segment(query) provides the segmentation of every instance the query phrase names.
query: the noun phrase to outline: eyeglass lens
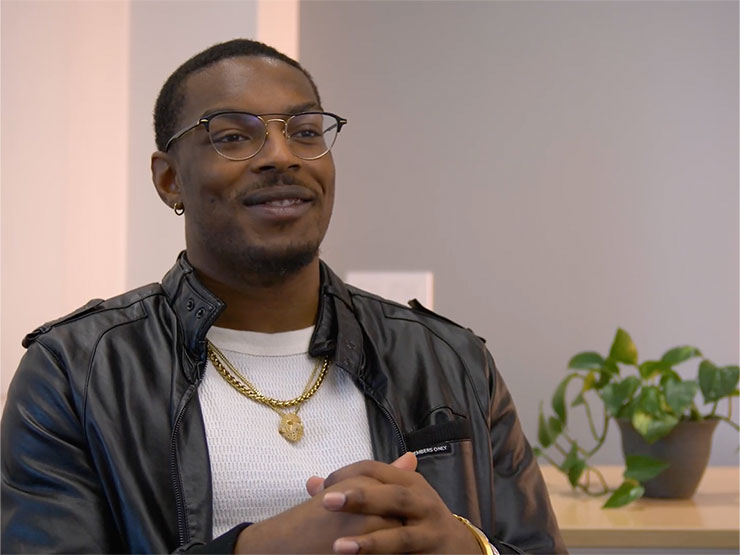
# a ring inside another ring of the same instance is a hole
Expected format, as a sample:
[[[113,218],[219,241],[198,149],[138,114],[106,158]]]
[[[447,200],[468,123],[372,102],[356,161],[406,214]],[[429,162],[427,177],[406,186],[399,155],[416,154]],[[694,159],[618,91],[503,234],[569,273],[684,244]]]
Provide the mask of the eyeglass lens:
[[[210,141],[217,152],[227,158],[234,160],[244,160],[256,155],[265,143],[267,130],[264,121],[255,115],[235,113],[224,113],[211,118],[208,126]],[[335,117],[320,113],[308,113],[293,116],[288,119],[285,132],[288,146],[297,157],[309,160],[319,158],[328,152],[333,145],[337,135],[338,122]],[[270,120],[269,116],[265,116],[265,121]]]

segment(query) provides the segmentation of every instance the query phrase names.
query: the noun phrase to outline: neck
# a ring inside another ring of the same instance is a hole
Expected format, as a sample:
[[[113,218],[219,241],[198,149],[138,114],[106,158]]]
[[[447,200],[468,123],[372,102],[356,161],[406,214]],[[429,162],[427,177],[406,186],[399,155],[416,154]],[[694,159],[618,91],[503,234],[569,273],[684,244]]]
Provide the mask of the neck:
[[[257,275],[253,280],[240,280],[234,283],[207,274],[196,268],[199,279],[210,290],[226,304],[226,308],[214,325],[221,327],[254,332],[273,333],[302,329],[314,325],[318,310],[320,278],[318,256],[307,266],[275,283],[264,284]]]

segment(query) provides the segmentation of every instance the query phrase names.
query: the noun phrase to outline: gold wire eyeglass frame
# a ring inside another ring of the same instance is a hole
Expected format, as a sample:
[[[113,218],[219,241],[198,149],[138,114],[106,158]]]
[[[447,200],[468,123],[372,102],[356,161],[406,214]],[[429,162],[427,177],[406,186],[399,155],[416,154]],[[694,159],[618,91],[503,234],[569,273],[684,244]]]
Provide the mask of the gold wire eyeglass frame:
[[[203,125],[209,136],[209,143],[220,156],[233,161],[244,161],[256,156],[266,144],[269,133],[268,123],[278,121],[283,123],[282,133],[290,146],[291,140],[287,133],[289,123],[294,117],[309,115],[319,115],[326,116],[336,119],[336,124],[328,128],[325,132],[336,126],[336,133],[331,143],[327,147],[325,151],[318,155],[310,157],[304,157],[297,153],[291,148],[291,152],[298,157],[305,160],[315,160],[325,155],[331,150],[342,127],[348,123],[347,119],[332,113],[316,111],[287,114],[278,113],[270,114],[255,114],[247,112],[229,110],[215,112],[199,119],[199,120],[175,133],[168,141],[163,152],[167,152],[173,143],[189,132]],[[211,120],[215,118],[227,114],[243,115],[256,117],[263,123],[265,132],[259,148],[250,156],[236,158],[228,156],[220,151],[213,143],[209,127]]]

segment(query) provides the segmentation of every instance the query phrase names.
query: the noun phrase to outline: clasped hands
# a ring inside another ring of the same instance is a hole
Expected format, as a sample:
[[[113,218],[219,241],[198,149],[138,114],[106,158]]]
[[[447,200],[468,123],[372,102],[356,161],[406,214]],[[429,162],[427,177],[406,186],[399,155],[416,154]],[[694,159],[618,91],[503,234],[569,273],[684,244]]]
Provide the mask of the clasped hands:
[[[417,461],[414,454],[407,453],[390,464],[373,461],[362,461],[345,466],[323,479],[315,476],[308,479],[306,486],[311,499],[270,519],[252,525],[242,531],[236,546],[236,553],[260,552],[369,553],[480,553],[476,540],[467,528],[453,516],[437,493],[421,475],[415,472]]]

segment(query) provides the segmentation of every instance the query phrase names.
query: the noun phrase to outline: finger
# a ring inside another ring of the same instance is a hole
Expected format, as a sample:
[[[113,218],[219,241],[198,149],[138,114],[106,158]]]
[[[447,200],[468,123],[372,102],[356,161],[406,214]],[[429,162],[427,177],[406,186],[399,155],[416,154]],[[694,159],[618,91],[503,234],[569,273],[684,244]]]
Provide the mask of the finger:
[[[383,529],[394,528],[403,526],[403,522],[396,518],[371,515],[366,516],[359,520],[357,515],[351,515],[351,519],[346,521],[346,527],[342,527],[343,532],[338,530],[333,536],[335,537],[341,534],[368,534]],[[344,516],[336,514],[331,516],[337,517]]]
[[[342,537],[334,541],[332,548],[335,553],[349,554],[358,553],[406,553],[429,552],[432,548],[428,535],[422,533],[416,526],[402,526],[397,528],[382,529],[362,536]]]
[[[346,502],[346,491],[350,491],[359,488],[370,488],[382,485],[381,483],[366,476],[357,476],[338,483],[327,490],[325,487],[323,490],[322,505],[326,508],[333,511],[340,511]]]
[[[364,476],[372,478],[380,482],[388,484],[393,483],[403,485],[410,485],[415,483],[417,474],[390,464],[385,463],[378,461],[360,461],[341,468],[331,473],[325,480],[324,486],[327,488],[341,481],[355,477]],[[402,465],[407,464],[408,459],[404,459],[398,463]]]
[[[312,497],[324,490],[324,479],[318,476],[311,476],[306,483],[306,489],[310,496]]]
[[[404,470],[414,471],[416,470],[418,461],[416,455],[412,452],[406,452],[401,456],[391,463],[391,466]]]
[[[322,504],[327,510],[399,518],[406,520],[421,518],[428,514],[431,508],[428,497],[421,495],[418,490],[404,486],[383,484],[369,487],[362,485],[356,486],[346,490],[338,490],[326,492],[323,497]]]

